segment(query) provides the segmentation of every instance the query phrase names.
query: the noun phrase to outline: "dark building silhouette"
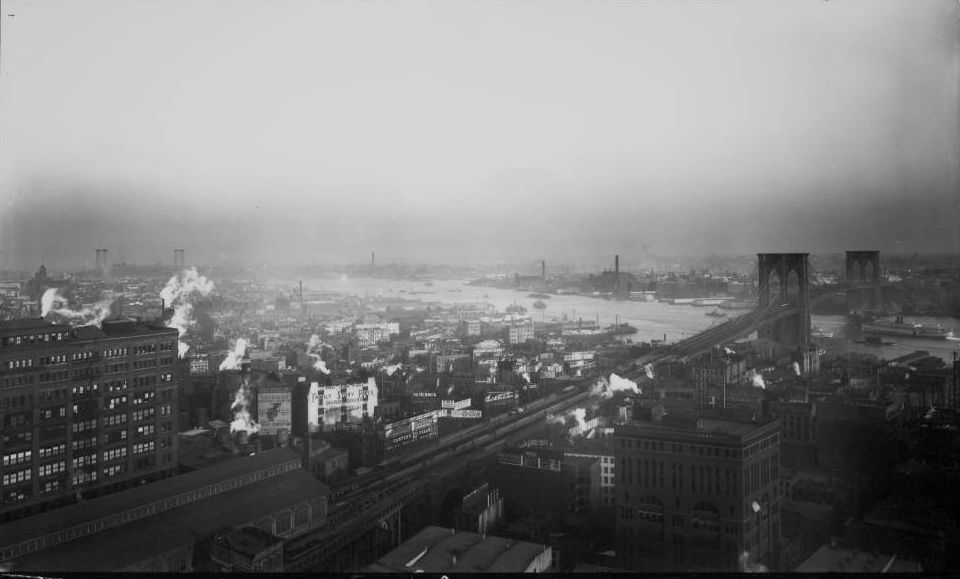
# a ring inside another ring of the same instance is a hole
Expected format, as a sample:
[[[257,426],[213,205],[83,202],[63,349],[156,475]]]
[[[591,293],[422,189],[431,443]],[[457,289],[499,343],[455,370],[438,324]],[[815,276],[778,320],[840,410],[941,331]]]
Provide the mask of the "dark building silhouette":
[[[780,422],[776,420],[756,423],[714,418],[674,420],[669,417],[616,427],[614,446],[617,482],[617,551],[625,568],[646,571],[736,571],[744,569],[740,561],[745,552],[747,563],[776,567],[780,532],[779,457]]]
[[[4,432],[0,443],[2,486],[1,522],[175,473],[177,464],[178,381],[176,363],[178,330],[131,320],[106,320],[100,328],[93,326],[75,328],[33,319],[0,322],[0,404]]]

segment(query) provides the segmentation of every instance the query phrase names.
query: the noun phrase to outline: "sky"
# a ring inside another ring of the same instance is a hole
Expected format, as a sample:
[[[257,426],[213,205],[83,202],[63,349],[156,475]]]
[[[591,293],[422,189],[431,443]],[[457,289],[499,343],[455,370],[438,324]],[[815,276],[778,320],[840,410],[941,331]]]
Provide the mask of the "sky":
[[[327,1],[3,1],[0,27],[0,268],[23,269],[93,266],[96,248],[109,248],[111,262],[172,263],[172,248],[185,248],[188,263],[361,263],[375,250],[379,261],[580,260],[617,253],[633,263],[645,256],[874,249],[887,253],[960,252],[960,4],[955,0],[701,1],[545,0],[429,2]]]

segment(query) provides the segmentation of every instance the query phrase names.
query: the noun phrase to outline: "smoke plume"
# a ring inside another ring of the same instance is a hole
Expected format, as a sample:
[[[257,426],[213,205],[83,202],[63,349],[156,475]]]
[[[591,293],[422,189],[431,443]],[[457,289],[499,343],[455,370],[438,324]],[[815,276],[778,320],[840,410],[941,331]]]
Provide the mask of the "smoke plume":
[[[233,349],[221,363],[219,367],[219,371],[228,370],[240,370],[242,361],[246,352],[247,342],[243,337],[236,340],[236,341]]]
[[[321,372],[326,375],[330,375],[330,371],[321,357],[321,354],[324,348],[328,348],[332,349],[332,347],[322,342],[318,335],[312,334],[307,346],[307,356],[314,359],[313,368],[316,370]],[[388,372],[388,376],[393,374]]]
[[[99,328],[104,320],[109,316],[111,306],[114,299],[101,300],[90,306],[85,306],[78,310],[71,309],[66,298],[60,294],[58,289],[52,288],[46,290],[41,298],[41,315],[45,318],[51,313],[67,319],[68,323],[73,326],[80,327],[93,325]]]
[[[586,410],[583,408],[576,408],[570,413],[576,420],[578,425],[581,429],[581,433],[586,427],[586,422],[585,418],[586,414]]]
[[[614,373],[611,373],[608,385],[608,392],[613,393],[613,392],[622,391],[630,392],[641,395],[642,391],[636,382],[620,376]]]
[[[244,432],[251,434],[259,432],[261,427],[251,417],[249,410],[249,395],[246,378],[241,383],[230,409],[234,412],[234,419],[230,425],[230,432]]]
[[[765,389],[766,385],[762,375],[758,371],[754,370],[750,370],[748,374],[750,377],[752,386],[761,389]]]
[[[393,365],[384,366],[383,369],[388,376],[393,376],[394,372],[395,373],[402,368],[400,364],[395,364]]]
[[[654,378],[653,366],[649,362],[642,367],[648,379],[653,380]]]
[[[793,370],[795,374],[798,378],[801,374],[800,366],[798,362],[794,361],[792,367],[793,365]]]
[[[167,322],[167,327],[176,328],[179,332],[178,355],[182,359],[189,350],[189,346],[183,339],[195,323],[193,316],[193,304],[189,300],[198,294],[202,297],[209,295],[214,289],[214,284],[205,277],[197,272],[196,268],[192,267],[177,273],[171,278],[160,292],[160,296],[166,306],[174,309],[173,317]]]

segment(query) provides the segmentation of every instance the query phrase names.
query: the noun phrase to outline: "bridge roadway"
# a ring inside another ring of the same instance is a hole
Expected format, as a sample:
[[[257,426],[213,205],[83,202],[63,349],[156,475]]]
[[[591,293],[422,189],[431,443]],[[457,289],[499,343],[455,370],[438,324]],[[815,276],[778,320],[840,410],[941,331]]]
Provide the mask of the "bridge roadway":
[[[547,414],[559,414],[585,401],[589,396],[588,388],[592,380],[583,380],[574,386],[529,404],[521,415],[501,415],[489,422],[472,427],[443,438],[436,446],[384,463],[367,475],[335,486],[326,525],[316,533],[294,540],[288,545],[289,571],[330,571],[334,569],[322,568],[324,562],[341,550],[350,548],[353,543],[375,528],[389,526],[388,520],[399,513],[402,508],[422,497],[445,478],[491,457],[511,441],[533,435],[545,426]]]
[[[794,303],[773,303],[763,308],[759,308],[711,327],[696,335],[665,347],[642,357],[634,363],[638,366],[674,359],[684,360],[708,351],[718,345],[731,342],[748,334],[763,325],[797,314],[799,307]],[[871,284],[853,284],[822,286],[811,292],[808,302],[810,307],[836,293],[855,290],[876,288]],[[635,379],[643,373],[636,369],[631,370],[623,369],[627,378]]]

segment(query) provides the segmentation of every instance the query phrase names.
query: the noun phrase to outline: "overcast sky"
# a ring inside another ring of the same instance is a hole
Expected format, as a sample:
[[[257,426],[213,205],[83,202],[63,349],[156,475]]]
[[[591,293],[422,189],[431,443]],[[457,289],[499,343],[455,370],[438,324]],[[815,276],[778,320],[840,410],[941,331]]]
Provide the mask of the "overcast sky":
[[[375,249],[379,259],[442,262],[479,259],[581,259],[618,253],[632,263],[641,255],[878,249],[884,252],[960,252],[960,99],[960,5],[956,0],[862,1],[597,1],[317,2],[4,0],[0,41],[0,250],[3,268],[68,267],[94,263],[94,248],[109,248],[112,261],[171,262],[173,247],[187,248],[188,261],[364,262]]]

